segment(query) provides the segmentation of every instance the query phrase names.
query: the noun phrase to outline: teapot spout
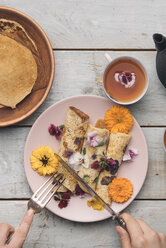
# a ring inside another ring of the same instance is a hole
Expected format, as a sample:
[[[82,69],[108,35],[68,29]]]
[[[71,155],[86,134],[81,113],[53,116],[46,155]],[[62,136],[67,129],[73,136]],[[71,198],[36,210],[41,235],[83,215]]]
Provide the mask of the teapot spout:
[[[161,51],[165,49],[166,47],[166,36],[165,38],[162,34],[156,33],[154,35],[153,33],[153,38],[155,45],[157,51]]]

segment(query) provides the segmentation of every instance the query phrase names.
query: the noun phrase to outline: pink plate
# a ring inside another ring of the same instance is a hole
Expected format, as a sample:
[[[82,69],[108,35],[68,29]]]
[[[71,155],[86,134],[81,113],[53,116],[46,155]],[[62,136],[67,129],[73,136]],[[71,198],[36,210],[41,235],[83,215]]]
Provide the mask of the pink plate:
[[[47,145],[57,152],[58,151],[59,143],[54,136],[49,135],[48,130],[49,125],[52,124],[59,125],[64,123],[66,110],[68,106],[74,106],[78,108],[86,113],[90,116],[90,123],[95,124],[97,119],[103,118],[105,113],[107,109],[108,109],[115,104],[110,100],[106,98],[97,96],[86,95],[82,96],[77,96],[68,98],[58,102],[53,105],[46,110],[36,121],[32,127],[27,138],[24,151],[24,162],[27,179],[31,188],[33,192],[47,179],[43,177],[32,170],[29,159],[33,150],[43,145]],[[130,163],[124,162],[121,166],[118,173],[118,177],[125,177],[129,179],[132,183],[134,187],[134,191],[132,197],[126,202],[122,204],[112,203],[112,208],[117,212],[124,210],[134,199],[139,192],[144,182],[146,176],[148,165],[148,154],[147,147],[144,135],[139,125],[135,119],[134,124],[131,131],[132,137],[130,144],[134,148],[138,149],[139,155],[135,157],[134,161]],[[110,217],[109,213],[105,210],[100,212],[92,209],[87,206],[87,199],[91,198],[89,195],[84,198],[80,198],[75,196],[70,200],[69,206],[63,209],[59,209],[56,202],[52,199],[47,206],[49,210],[59,216],[69,220],[81,222],[91,222],[98,221],[106,219]]]

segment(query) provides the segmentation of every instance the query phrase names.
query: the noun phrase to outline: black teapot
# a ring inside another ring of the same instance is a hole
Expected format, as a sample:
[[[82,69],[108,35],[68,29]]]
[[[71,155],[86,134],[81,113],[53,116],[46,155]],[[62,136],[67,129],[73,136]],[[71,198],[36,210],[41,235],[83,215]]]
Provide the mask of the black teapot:
[[[153,40],[154,40],[157,52],[156,59],[156,68],[159,79],[164,86],[165,88],[166,86],[166,37],[163,36],[163,35],[156,33],[154,34],[153,35]]]

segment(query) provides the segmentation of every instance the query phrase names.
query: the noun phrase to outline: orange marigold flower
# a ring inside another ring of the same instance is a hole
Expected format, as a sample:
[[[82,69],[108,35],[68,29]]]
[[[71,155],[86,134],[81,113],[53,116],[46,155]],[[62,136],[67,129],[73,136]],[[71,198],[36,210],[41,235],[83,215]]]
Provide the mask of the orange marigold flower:
[[[131,128],[133,124],[133,118],[130,112],[126,107],[120,106],[114,106],[112,107],[106,111],[105,116],[105,123],[108,130],[112,133],[117,133],[119,132],[124,133],[128,133]]]
[[[133,186],[129,180],[125,178],[115,178],[110,184],[108,188],[110,198],[115,202],[120,203],[126,202],[131,196],[133,192]]]

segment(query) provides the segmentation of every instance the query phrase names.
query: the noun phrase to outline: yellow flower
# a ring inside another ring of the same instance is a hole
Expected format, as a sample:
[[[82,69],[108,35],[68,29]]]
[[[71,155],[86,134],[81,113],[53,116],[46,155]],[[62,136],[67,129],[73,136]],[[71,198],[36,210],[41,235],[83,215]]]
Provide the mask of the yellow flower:
[[[97,198],[96,197],[91,200],[88,200],[87,203],[88,206],[93,208],[95,210],[101,211],[105,209],[105,206],[103,202]]]
[[[30,161],[32,169],[38,172],[41,175],[45,175],[43,176],[49,175],[57,171],[58,165],[58,160],[54,152],[51,147],[47,146],[42,146],[39,148],[37,148],[32,151],[32,154],[30,158]]]
[[[122,203],[127,201],[131,196],[133,192],[133,187],[131,183],[128,179],[124,178],[114,178],[112,182],[110,184],[108,189],[110,198],[114,201],[118,203]]]
[[[119,132],[124,133],[128,133],[131,128],[133,124],[133,118],[131,114],[128,109],[122,106],[113,106],[108,110],[106,111],[105,116],[105,123],[108,130],[112,133],[117,133]]]

